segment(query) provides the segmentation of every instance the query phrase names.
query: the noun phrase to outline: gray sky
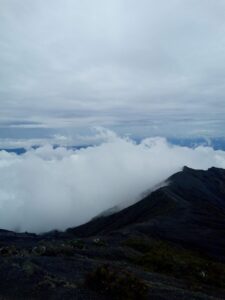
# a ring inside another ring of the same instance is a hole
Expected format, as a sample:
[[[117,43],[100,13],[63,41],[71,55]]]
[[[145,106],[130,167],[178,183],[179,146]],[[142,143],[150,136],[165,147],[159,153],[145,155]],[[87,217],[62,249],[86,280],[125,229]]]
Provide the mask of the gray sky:
[[[103,126],[124,134],[132,134],[138,136],[152,135],[177,136],[225,136],[225,1],[220,0],[65,0],[0,0],[0,138],[43,138],[60,134],[65,135],[82,134],[94,126]]]

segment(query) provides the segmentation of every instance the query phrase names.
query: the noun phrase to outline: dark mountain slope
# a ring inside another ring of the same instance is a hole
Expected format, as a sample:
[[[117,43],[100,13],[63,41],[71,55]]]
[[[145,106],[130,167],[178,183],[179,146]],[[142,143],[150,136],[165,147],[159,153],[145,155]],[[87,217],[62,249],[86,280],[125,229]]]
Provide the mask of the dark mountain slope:
[[[212,168],[207,171],[192,170],[186,167],[182,171],[168,178],[168,185],[158,189],[134,205],[109,216],[96,218],[85,225],[70,229],[65,232],[54,231],[40,235],[25,233],[17,233],[4,230],[0,230],[0,299],[77,299],[81,300],[96,299],[122,299],[187,300],[191,299],[200,300],[210,300],[225,299],[225,264],[219,260],[225,259],[225,170]],[[194,251],[200,249],[205,251]],[[204,254],[209,254],[213,257]]]
[[[184,166],[183,171],[177,173],[168,179],[168,185],[158,189],[134,205],[112,215],[95,219],[84,225],[67,230],[77,236],[107,235],[113,231],[121,231],[129,233],[136,232],[140,232],[150,236],[154,236],[180,243],[184,245],[203,249],[210,254],[218,257],[225,258],[225,169],[211,168],[207,171],[199,170],[194,170]]]

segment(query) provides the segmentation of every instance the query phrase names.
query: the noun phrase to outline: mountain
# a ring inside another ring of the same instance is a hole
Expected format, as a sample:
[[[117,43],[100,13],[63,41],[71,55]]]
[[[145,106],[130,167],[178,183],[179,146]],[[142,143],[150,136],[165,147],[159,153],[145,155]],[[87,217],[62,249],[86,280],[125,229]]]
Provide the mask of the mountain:
[[[143,299],[164,300],[188,300],[192,299],[201,300],[212,300],[225,299],[225,169],[211,168],[207,171],[191,169],[185,166],[182,171],[171,176],[163,187],[160,187],[135,204],[118,212],[114,208],[100,215],[84,225],[75,228],[71,228],[64,232],[53,231],[40,235],[29,233],[17,233],[4,230],[0,230],[0,299],[53,299],[104,300],[108,299],[129,300]]]
[[[101,217],[93,220],[88,223],[73,229],[69,229],[68,232],[78,236],[106,235],[114,231],[139,232],[149,236],[153,236],[179,243],[193,248],[202,249],[208,253],[225,259],[225,170],[213,167],[206,171],[200,170],[194,170],[185,166],[182,171],[175,174],[167,179],[167,185],[153,192],[137,203],[119,212],[105,217]]]

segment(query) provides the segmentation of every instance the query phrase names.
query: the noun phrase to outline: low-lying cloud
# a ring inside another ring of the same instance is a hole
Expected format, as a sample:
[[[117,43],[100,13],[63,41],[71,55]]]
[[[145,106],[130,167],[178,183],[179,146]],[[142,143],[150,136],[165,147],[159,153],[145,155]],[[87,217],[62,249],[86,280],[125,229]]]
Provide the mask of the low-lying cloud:
[[[193,168],[206,169],[212,166],[225,168],[225,151],[216,151],[209,147],[201,146],[194,149],[169,144],[164,138],[148,138],[138,144],[131,140],[122,138],[111,133],[106,140],[99,145],[77,150],[71,150],[61,147],[55,149],[49,144],[36,149],[31,149],[22,155],[0,151],[0,228],[19,231],[42,232],[54,229],[64,230],[69,227],[78,225],[86,222],[103,211],[115,206],[124,207],[129,205],[140,199],[141,195],[166,179],[172,174],[180,170],[185,165]]]

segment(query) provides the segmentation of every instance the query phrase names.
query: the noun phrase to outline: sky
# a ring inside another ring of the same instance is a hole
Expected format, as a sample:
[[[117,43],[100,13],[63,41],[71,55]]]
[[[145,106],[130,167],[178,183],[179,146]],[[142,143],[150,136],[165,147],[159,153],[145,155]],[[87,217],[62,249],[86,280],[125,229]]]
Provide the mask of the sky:
[[[100,213],[115,206],[120,209],[140,200],[144,194],[162,184],[168,184],[166,179],[185,165],[194,168],[206,169],[213,166],[225,168],[225,152],[221,147],[211,148],[213,138],[222,138],[225,144],[225,0],[48,0],[0,0],[0,222],[0,228],[21,231],[41,232],[57,228],[61,230],[84,223]],[[24,147],[28,150],[21,154],[1,150],[16,147]],[[86,145],[87,147],[77,149],[66,147],[55,148],[51,144],[65,146]],[[204,145],[195,146],[195,138],[202,138]],[[188,147],[185,138],[192,139],[194,144]]]
[[[224,137],[225,121],[225,68],[225,1],[221,0],[99,0],[0,0],[0,144],[21,143],[29,140],[39,144],[43,140],[62,141],[68,139],[78,140],[81,135],[89,136],[91,130],[97,126],[108,128],[119,134],[140,137],[152,136],[199,137]]]

